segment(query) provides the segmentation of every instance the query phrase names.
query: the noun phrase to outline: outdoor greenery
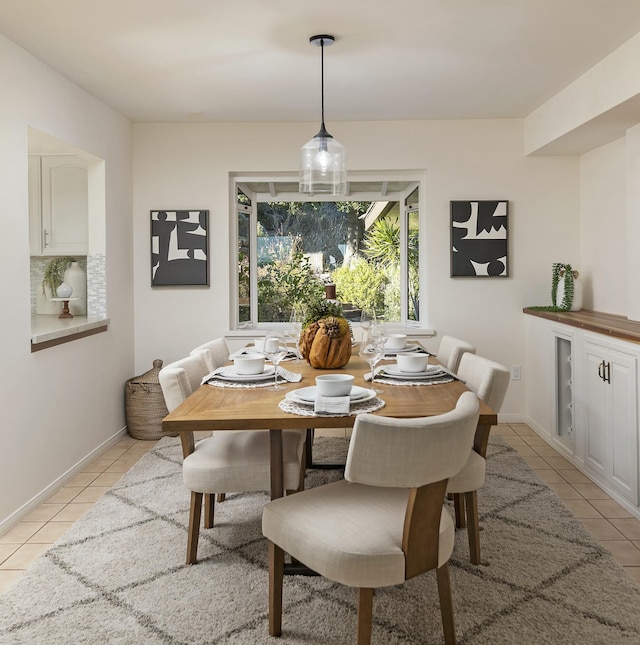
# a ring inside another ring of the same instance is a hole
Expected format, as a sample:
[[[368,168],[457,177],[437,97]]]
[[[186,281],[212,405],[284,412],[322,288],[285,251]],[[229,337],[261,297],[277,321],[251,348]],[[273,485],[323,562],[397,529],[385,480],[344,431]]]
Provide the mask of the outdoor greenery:
[[[363,216],[371,204],[358,202],[260,202],[258,206],[258,260],[257,264],[258,322],[289,321],[292,309],[315,304],[325,298],[324,284],[335,282],[337,299],[347,305],[350,310],[371,309],[379,316],[391,321],[401,320],[400,266],[401,256],[400,249],[401,233],[397,210],[381,215],[366,231]],[[408,280],[410,316],[417,320],[419,308],[418,257],[418,230],[410,230],[408,238]],[[240,305],[249,302],[250,276],[249,258],[241,248],[238,259]]]

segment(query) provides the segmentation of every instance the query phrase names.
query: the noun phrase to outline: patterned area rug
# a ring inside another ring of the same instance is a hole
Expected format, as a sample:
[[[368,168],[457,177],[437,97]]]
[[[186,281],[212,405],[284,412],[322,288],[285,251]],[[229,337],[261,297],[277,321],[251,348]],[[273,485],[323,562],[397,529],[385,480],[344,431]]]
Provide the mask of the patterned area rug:
[[[216,509],[216,528],[201,531],[198,565],[184,566],[189,496],[181,482],[181,453],[177,439],[164,438],[0,599],[0,643],[172,644],[355,643],[356,591],[313,577],[286,577],[282,639],[268,637],[266,546],[260,530],[261,508],[268,499],[266,494],[231,494]],[[479,496],[482,531],[483,566],[469,564],[466,530],[458,532],[451,569],[458,643],[471,645],[530,644],[640,644],[640,589],[597,543],[556,496],[499,436],[491,440],[487,482]],[[377,591],[374,601],[374,644],[435,644],[443,642],[435,577],[432,571],[403,585]],[[315,457],[334,460],[346,451],[346,439],[316,439]],[[338,471],[313,471],[308,474],[308,487],[340,476]]]

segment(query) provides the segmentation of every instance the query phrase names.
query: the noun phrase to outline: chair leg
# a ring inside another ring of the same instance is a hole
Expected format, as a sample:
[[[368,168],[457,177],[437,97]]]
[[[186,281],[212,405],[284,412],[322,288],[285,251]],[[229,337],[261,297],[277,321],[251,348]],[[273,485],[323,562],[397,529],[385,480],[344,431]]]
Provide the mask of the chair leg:
[[[306,468],[308,469],[312,467],[313,461],[313,450],[312,450],[314,435],[314,428],[306,428],[305,454]]]
[[[283,588],[284,566],[284,551],[269,540],[269,634],[272,636],[281,636],[282,630],[282,608]]]
[[[358,622],[357,645],[370,645],[372,632],[372,611],[374,588],[359,588],[359,600],[357,618]]]
[[[444,635],[445,645],[455,645],[456,640],[455,631],[452,594],[451,590],[448,562],[445,562],[441,567],[436,569],[440,606]]]
[[[223,502],[226,500],[226,494],[224,493],[218,493],[217,498],[218,503],[222,503]]]
[[[464,498],[463,494],[459,493],[453,494],[455,520],[456,528],[460,529],[465,527],[465,507]]]
[[[204,528],[208,529],[213,528],[214,524],[214,518],[215,496],[214,494],[204,494],[204,506],[205,510],[204,517]]]
[[[203,496],[203,493],[191,492],[189,525],[188,530],[187,553],[186,564],[195,564],[197,561],[197,553],[199,533]]]
[[[465,493],[465,500],[467,516],[468,532],[470,559],[473,565],[480,565],[480,544],[479,525],[477,499],[477,491],[474,491]]]

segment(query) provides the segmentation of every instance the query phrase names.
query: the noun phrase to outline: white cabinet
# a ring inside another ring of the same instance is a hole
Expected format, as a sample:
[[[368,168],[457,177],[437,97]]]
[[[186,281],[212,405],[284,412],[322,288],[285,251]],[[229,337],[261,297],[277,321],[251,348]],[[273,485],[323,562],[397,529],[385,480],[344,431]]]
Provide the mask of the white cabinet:
[[[31,255],[86,255],[88,248],[88,176],[86,163],[81,158],[73,156],[44,156],[29,158],[29,203]]]
[[[634,504],[638,505],[638,390],[637,371],[638,353],[631,351],[622,351],[620,346],[588,336],[583,344],[583,383],[584,459],[585,467]]]
[[[535,315],[526,315],[526,420],[534,429],[579,469],[599,484],[613,497],[640,518],[640,449],[638,407],[640,400],[638,369],[640,358],[640,343],[617,338],[611,333],[611,329],[637,335],[640,328],[620,317],[584,312],[580,318],[568,317],[576,324],[563,324],[561,316],[551,319]]]

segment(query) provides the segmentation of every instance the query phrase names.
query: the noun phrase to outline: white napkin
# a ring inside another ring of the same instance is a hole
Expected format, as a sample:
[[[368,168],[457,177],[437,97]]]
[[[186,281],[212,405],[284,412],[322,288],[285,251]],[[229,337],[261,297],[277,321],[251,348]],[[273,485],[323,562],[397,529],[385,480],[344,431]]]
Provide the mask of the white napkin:
[[[314,406],[314,412],[318,412],[338,414],[348,414],[350,409],[350,396],[334,397],[328,397],[316,395]]]
[[[302,374],[292,372],[283,367],[279,365],[277,368],[278,375],[289,382],[295,383],[296,382],[300,382],[302,379]]]

